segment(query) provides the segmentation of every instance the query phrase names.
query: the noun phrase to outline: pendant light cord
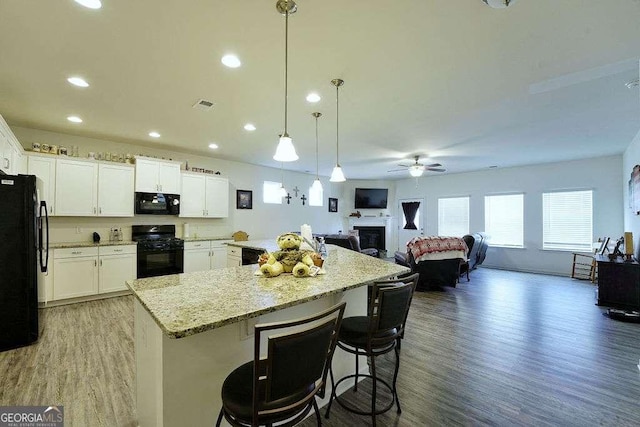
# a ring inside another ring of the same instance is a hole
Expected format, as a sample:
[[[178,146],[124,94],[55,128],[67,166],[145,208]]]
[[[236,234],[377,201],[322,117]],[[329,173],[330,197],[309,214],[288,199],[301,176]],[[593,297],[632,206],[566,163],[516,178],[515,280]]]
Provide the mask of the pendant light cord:
[[[289,18],[288,2],[286,6],[287,9],[285,13],[285,107],[284,128],[284,132],[283,136],[288,136],[287,132],[287,128],[288,94],[288,16]]]
[[[336,85],[336,151],[336,163],[339,167],[339,113],[339,101],[338,103],[339,95],[339,85]]]
[[[319,180],[318,172],[319,170],[318,150],[318,116],[315,116],[315,122],[316,120],[315,127],[316,149],[316,179]]]

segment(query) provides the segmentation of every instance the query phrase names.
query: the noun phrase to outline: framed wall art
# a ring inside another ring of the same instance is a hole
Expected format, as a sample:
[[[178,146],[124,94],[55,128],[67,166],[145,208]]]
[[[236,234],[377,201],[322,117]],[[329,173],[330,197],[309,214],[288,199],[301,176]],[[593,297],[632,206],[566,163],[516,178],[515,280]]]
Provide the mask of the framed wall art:
[[[331,212],[338,212],[338,199],[336,198],[328,198],[328,211]]]
[[[252,209],[252,191],[248,190],[236,190],[236,209]]]

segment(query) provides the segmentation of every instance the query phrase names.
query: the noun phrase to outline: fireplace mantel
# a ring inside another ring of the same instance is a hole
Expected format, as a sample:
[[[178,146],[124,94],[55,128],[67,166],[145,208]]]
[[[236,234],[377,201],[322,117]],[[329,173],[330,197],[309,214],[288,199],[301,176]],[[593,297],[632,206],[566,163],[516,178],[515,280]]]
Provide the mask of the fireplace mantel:
[[[349,230],[353,230],[355,226],[381,226],[385,227],[385,248],[389,253],[389,248],[392,247],[392,223],[393,217],[389,216],[362,216],[360,217],[347,217],[348,220]]]

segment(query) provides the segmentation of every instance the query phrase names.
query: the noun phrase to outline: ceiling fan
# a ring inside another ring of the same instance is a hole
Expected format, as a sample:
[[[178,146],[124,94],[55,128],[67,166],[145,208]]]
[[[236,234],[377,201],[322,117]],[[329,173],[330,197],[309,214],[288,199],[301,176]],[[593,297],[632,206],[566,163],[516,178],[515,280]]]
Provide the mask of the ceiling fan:
[[[428,171],[439,172],[443,172],[447,169],[442,168],[440,163],[435,163],[426,165],[419,162],[419,157],[417,154],[414,158],[414,163],[409,165],[405,164],[398,164],[404,169],[395,169],[387,171],[389,172],[396,172],[401,171],[408,170],[411,176],[416,177],[420,177],[426,169]]]

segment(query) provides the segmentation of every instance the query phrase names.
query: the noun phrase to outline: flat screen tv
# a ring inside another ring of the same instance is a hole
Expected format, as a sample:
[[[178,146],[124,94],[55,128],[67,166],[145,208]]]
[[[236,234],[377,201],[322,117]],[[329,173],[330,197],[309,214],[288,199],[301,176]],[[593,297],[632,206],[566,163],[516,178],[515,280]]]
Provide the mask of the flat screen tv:
[[[388,189],[364,188],[355,188],[355,209],[382,209],[387,208]]]

